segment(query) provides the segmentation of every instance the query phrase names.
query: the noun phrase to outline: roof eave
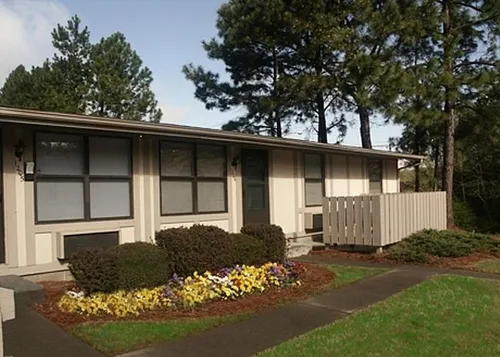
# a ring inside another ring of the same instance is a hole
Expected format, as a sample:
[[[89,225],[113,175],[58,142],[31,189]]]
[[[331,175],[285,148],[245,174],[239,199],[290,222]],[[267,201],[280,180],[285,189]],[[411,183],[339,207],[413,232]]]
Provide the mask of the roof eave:
[[[19,123],[42,126],[66,127],[129,133],[143,135],[170,136],[186,138],[199,138],[240,144],[259,145],[281,148],[306,150],[359,155],[363,156],[415,160],[423,160],[424,156],[401,153],[330,144],[317,143],[304,140],[292,139],[281,139],[270,137],[217,130],[168,124],[159,124],[134,121],[128,121],[121,119],[105,119],[98,117],[26,110],[0,107],[0,122]]]

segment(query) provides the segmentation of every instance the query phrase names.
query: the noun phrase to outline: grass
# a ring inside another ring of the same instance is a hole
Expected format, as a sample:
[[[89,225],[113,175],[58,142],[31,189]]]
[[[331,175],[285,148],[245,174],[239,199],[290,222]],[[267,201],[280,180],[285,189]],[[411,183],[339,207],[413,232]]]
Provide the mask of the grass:
[[[498,339],[500,332],[500,282],[456,276],[441,276],[425,282],[370,308],[324,328],[319,329],[296,339],[287,342],[261,354],[260,357],[299,356],[329,357],[342,356],[380,356],[403,357],[500,356],[500,343]]]
[[[351,266],[328,265],[327,268],[332,271],[336,273],[336,278],[333,284],[334,287],[338,287],[346,285],[368,277],[382,273],[389,269],[377,268],[370,268]]]
[[[488,259],[479,262],[474,265],[475,270],[481,271],[482,272],[500,274],[500,259]]]
[[[236,321],[247,315],[236,315],[198,319],[185,319],[162,322],[132,321],[114,322],[110,322],[102,324],[85,324],[72,329],[72,333],[98,350],[109,356],[112,356],[156,343],[177,339],[209,329],[224,324]]]
[[[205,330],[251,316],[251,314],[236,315],[198,319],[185,319],[160,322],[136,321],[109,322],[101,324],[91,323],[81,325],[71,330],[73,334],[103,353],[109,356],[112,356],[160,342],[165,342],[195,334]],[[331,287],[339,287],[382,272],[386,271],[386,269],[373,268],[351,267],[332,265],[328,265],[327,268],[336,273],[336,278]]]

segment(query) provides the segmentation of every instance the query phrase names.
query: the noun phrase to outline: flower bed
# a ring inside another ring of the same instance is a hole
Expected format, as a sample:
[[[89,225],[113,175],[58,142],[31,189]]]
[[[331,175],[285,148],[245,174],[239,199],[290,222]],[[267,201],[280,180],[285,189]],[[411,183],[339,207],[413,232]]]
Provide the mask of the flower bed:
[[[237,266],[223,269],[216,273],[206,272],[202,274],[195,273],[185,278],[174,275],[166,285],[148,289],[140,289],[128,291],[122,290],[112,293],[94,293],[87,296],[82,292],[74,289],[67,292],[61,299],[58,304],[61,311],[89,315],[110,315],[120,317],[132,315],[139,315],[141,312],[164,308],[190,308],[209,301],[218,300],[233,300],[257,292],[262,292],[273,287],[292,287],[301,285],[301,277],[305,270],[303,265],[292,262],[285,262],[284,264],[268,263],[261,266]]]

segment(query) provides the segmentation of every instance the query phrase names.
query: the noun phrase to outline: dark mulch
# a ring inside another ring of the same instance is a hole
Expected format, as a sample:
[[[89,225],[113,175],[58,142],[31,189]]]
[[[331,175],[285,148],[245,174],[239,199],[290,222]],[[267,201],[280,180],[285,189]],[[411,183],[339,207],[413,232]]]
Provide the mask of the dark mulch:
[[[453,258],[446,258],[432,257],[432,260],[428,263],[424,264],[408,263],[401,262],[390,259],[382,253],[381,254],[371,253],[364,253],[340,251],[335,249],[327,249],[329,250],[315,251],[311,254],[332,258],[339,259],[365,261],[377,263],[400,265],[404,264],[409,265],[421,265],[439,267],[462,269],[475,270],[474,264],[480,261],[495,258],[500,258],[500,255],[489,253],[475,253],[469,256]]]
[[[67,329],[86,322],[103,322],[120,320],[149,321],[162,321],[183,318],[196,318],[258,312],[262,311],[283,303],[300,300],[326,289],[335,280],[335,274],[323,267],[311,264],[304,264],[307,270],[301,280],[302,285],[298,287],[282,288],[272,288],[260,294],[254,294],[237,300],[217,301],[198,306],[194,309],[160,309],[153,311],[147,311],[138,316],[119,318],[112,316],[87,316],[71,313],[62,312],[56,304],[67,290],[75,286],[74,282],[61,282],[53,281],[40,283],[45,287],[46,303],[34,306],[36,310],[50,320]]]

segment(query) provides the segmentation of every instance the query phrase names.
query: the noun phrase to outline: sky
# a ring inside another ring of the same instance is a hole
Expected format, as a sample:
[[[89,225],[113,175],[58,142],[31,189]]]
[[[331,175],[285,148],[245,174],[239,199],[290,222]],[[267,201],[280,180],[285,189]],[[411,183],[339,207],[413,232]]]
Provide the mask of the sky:
[[[217,72],[224,72],[224,63],[208,60],[200,42],[216,36],[215,24],[217,15],[217,10],[224,0],[0,0],[0,87],[11,71],[20,64],[29,67],[40,64],[54,53],[51,41],[51,31],[58,23],[65,24],[72,15],[77,14],[89,29],[91,34],[91,41],[95,42],[117,31],[124,33],[130,43],[153,73],[153,88],[163,113],[162,122],[212,128],[220,128],[222,124],[242,113],[241,109],[223,113],[216,110],[209,111],[205,109],[204,104],[194,98],[194,85],[186,80],[181,71],[183,64],[193,63]],[[389,137],[399,136],[402,129],[393,125],[381,125],[381,119],[372,123],[372,142],[375,148],[383,148],[387,145]],[[360,146],[359,125],[356,125],[356,117],[352,115],[353,125],[342,143],[349,145]],[[292,127],[291,137],[315,140],[315,136],[307,134],[301,126]],[[334,142],[337,136],[333,133],[328,140]]]

